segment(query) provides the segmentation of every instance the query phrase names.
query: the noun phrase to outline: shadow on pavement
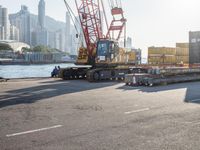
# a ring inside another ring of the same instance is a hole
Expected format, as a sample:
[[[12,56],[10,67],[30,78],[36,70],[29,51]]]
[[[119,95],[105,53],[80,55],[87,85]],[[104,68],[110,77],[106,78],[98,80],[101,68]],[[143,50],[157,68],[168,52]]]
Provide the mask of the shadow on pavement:
[[[25,88],[16,90],[7,91],[6,94],[4,94],[0,95],[0,108],[1,108],[14,105],[23,104],[27,104],[32,103],[49,98],[55,97],[58,96],[64,95],[68,96],[65,94],[75,93],[83,91],[87,91],[91,90],[98,89],[115,85],[116,83],[112,82],[94,83],[90,83],[86,81],[80,80],[69,81],[65,81],[53,80],[54,81],[41,82],[37,87],[37,84],[32,87]]]
[[[188,83],[183,83],[167,85],[163,86],[156,86],[152,87],[138,86],[137,87],[127,86],[125,85],[118,88],[118,89],[127,90],[138,90],[142,92],[150,93],[154,93],[158,92],[174,90],[181,89],[186,89],[186,92],[184,102],[191,103],[193,103],[200,104],[200,82],[186,82]],[[177,94],[179,94],[178,92]]]

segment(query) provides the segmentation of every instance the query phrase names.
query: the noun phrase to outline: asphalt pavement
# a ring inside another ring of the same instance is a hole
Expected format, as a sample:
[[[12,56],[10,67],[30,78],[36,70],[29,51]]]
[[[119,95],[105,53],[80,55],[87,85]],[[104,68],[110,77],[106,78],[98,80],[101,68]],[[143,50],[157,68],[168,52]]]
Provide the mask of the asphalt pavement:
[[[148,87],[126,87],[124,83],[114,82],[91,83],[82,80],[66,81],[62,81],[58,79],[17,79],[6,82],[0,82],[0,150],[200,150],[200,82],[191,82],[164,86]]]

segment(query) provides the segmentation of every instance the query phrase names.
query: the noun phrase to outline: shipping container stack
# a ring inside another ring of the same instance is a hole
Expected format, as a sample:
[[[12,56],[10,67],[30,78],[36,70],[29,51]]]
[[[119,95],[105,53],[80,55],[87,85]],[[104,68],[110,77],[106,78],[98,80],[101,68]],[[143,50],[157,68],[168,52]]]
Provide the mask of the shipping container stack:
[[[179,64],[188,64],[189,62],[189,43],[176,43],[176,63]]]
[[[189,63],[192,64],[200,64],[200,31],[197,31],[193,32],[189,32]]]
[[[176,48],[168,47],[149,47],[148,50],[148,63],[151,65],[169,65],[176,64]]]

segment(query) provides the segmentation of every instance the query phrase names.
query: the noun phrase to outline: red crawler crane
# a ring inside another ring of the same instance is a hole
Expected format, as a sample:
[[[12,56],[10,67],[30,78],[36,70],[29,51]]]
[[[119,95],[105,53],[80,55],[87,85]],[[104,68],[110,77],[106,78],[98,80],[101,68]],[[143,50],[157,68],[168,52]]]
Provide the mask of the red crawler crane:
[[[119,47],[118,42],[121,36],[124,31],[124,38],[126,38],[125,33],[126,20],[124,17],[124,13],[121,4],[121,0],[108,0],[111,12],[112,18],[110,25],[108,24],[107,17],[104,5],[103,0],[75,0],[75,2],[81,26],[85,41],[86,47],[80,47],[77,62],[76,64],[87,65],[91,65],[91,68],[81,67],[77,67],[62,69],[61,74],[63,79],[86,78],[90,81],[108,80],[118,78],[124,78],[124,74],[131,72],[130,68],[123,66],[127,64],[127,60],[132,56],[136,56],[130,53],[126,53],[125,49]],[[106,24],[107,30],[105,34],[103,32],[103,17]],[[66,1],[67,0],[63,0],[68,8],[69,7]],[[121,64],[123,67],[120,67]]]

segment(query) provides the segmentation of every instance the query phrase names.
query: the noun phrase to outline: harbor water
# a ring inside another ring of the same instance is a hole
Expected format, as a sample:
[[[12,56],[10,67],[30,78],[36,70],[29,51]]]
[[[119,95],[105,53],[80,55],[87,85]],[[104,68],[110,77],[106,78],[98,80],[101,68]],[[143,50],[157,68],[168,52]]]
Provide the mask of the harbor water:
[[[24,78],[41,77],[50,77],[51,75],[51,73],[55,66],[60,66],[62,68],[71,67],[76,65],[72,64],[44,64],[42,65],[0,65],[0,77],[7,78]]]

